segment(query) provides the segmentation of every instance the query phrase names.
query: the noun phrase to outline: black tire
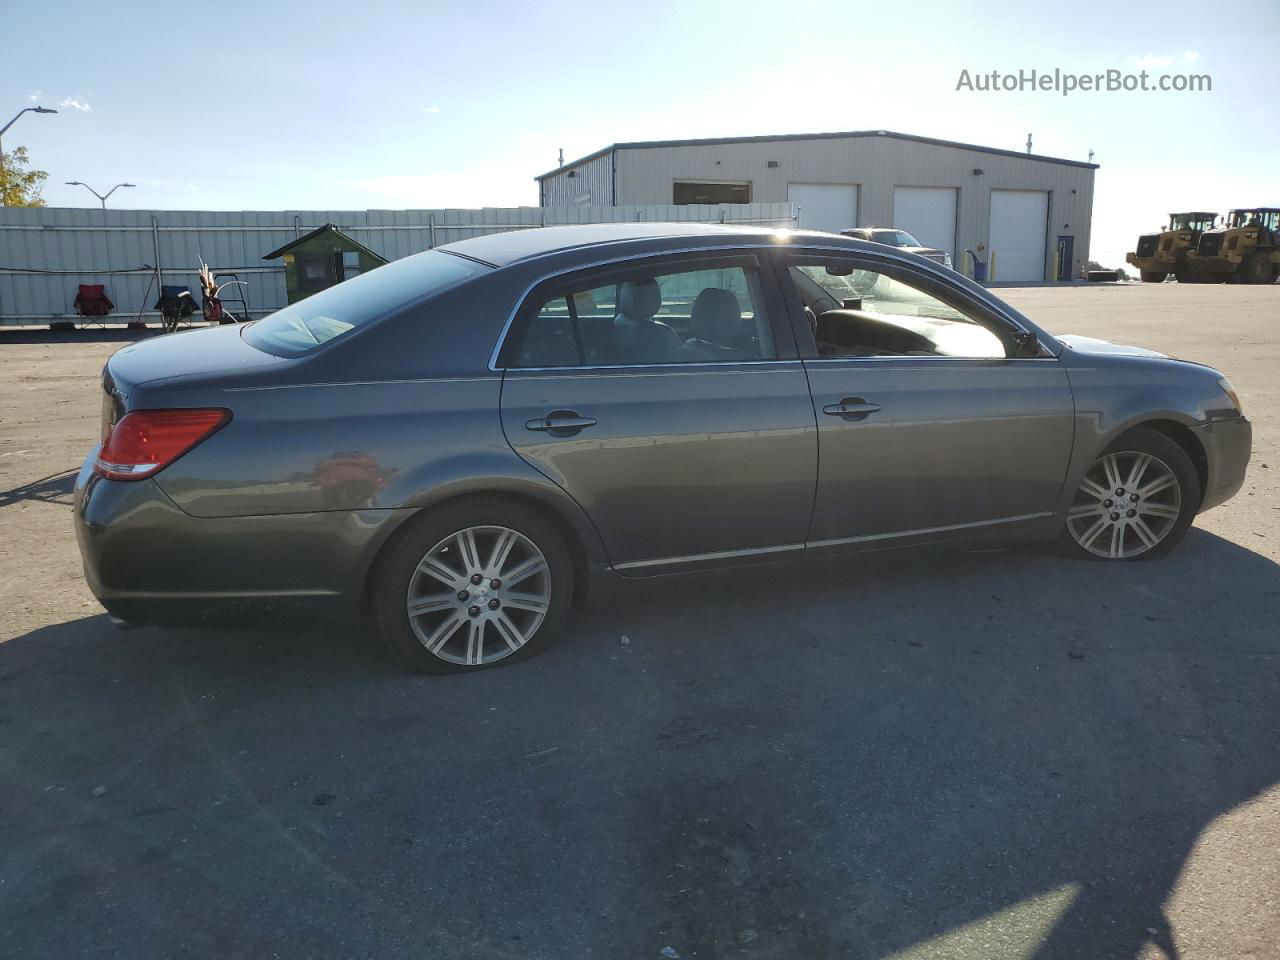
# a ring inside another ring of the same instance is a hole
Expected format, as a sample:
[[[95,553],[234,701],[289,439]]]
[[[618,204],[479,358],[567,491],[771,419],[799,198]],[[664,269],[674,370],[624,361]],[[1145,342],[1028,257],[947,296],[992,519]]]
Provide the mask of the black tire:
[[[1272,271],[1270,260],[1266,254],[1254,253],[1242,265],[1241,271],[1243,282],[1254,284],[1263,284],[1270,283]]]
[[[1140,277],[1142,282],[1149,283],[1160,283],[1165,280],[1167,273],[1163,271],[1140,271]]]
[[[1058,541],[1060,551],[1070,556],[1113,562],[1145,561],[1164,557],[1181,542],[1198,511],[1202,498],[1201,486],[1198,473],[1191,459],[1182,447],[1163,433],[1152,428],[1138,427],[1129,431],[1110,444],[1099,456],[1095,465],[1111,454],[1147,454],[1166,464],[1178,482],[1179,513],[1155,545],[1133,556],[1101,557],[1089,551],[1077,541],[1064,521]]]
[[[570,608],[574,592],[574,567],[568,546],[555,526],[535,510],[519,502],[496,497],[476,497],[427,511],[389,544],[375,566],[370,589],[370,611],[378,633],[387,650],[398,663],[417,672],[432,674],[467,672],[510,663],[533,655],[546,647],[560,629]],[[408,592],[419,565],[427,554],[458,532],[474,527],[500,527],[516,532],[528,540],[541,553],[549,570],[549,599],[546,612],[522,646],[490,662],[471,664],[455,662],[428,650],[411,623],[407,607]]]

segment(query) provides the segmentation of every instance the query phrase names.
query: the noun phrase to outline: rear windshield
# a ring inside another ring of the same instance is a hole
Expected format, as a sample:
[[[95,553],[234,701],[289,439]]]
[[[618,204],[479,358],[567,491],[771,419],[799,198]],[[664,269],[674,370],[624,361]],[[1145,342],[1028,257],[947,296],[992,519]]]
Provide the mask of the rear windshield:
[[[357,328],[377,320],[400,308],[451,287],[489,269],[478,263],[438,251],[427,252],[395,261],[340,283],[269,315],[245,328],[243,337],[250,345],[265,352],[284,357],[301,356]]]

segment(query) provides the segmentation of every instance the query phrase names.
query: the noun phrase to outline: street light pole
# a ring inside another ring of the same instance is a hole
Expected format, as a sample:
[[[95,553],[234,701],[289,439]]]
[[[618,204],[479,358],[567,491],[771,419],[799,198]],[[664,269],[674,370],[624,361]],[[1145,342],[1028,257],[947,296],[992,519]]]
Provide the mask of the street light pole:
[[[3,182],[4,166],[4,157],[2,139],[5,132],[26,112],[33,112],[41,114],[56,114],[58,110],[39,106],[29,107],[19,111],[3,128],[0,128],[0,182]],[[0,206],[7,205],[1,190],[0,192]]]
[[[118,189],[122,187],[127,188],[131,188],[137,186],[131,183],[120,183],[114,186],[105,194],[100,194],[89,185],[80,181],[67,181],[66,185],[79,185],[85,187],[99,199],[104,210],[106,209],[106,201],[108,197]]]

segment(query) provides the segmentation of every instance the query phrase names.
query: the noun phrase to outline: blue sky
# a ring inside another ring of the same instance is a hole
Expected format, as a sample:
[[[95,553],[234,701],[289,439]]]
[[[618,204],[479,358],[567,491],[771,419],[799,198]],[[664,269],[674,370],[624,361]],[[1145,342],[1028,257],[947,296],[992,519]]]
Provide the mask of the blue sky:
[[[195,4],[50,2],[7,20],[0,41],[1,120],[34,101],[59,108],[59,116],[25,115],[5,138],[5,149],[23,143],[51,177],[44,199],[57,207],[97,204],[86,191],[62,183],[78,178],[102,190],[121,180],[139,185],[112,197],[112,206],[199,209],[344,209],[537,204],[534,176],[554,166],[559,147],[570,159],[615,141],[880,128],[1020,150],[1033,131],[1036,152],[1084,160],[1092,147],[1100,164],[1094,208],[1094,258],[1118,264],[1139,230],[1155,226],[1171,208],[1221,210],[1240,205],[1280,205],[1280,95],[1280,2],[1244,0],[1224,9],[1201,3],[1152,5],[899,2],[614,2],[593,4],[328,2]],[[1153,72],[1209,73],[1214,87],[1209,93],[980,93],[955,90],[960,71],[1039,69],[1088,73],[1144,66]],[[92,38],[93,53],[75,49],[74,37]]]

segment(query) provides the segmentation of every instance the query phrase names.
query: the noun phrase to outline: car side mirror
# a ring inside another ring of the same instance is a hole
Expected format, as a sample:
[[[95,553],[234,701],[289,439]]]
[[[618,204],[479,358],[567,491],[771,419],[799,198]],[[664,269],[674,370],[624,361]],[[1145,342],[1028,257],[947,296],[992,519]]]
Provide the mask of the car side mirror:
[[[1038,338],[1034,333],[1021,331],[1013,334],[1011,343],[1012,349],[1010,354],[1011,358],[1034,358],[1040,356],[1040,346]]]

